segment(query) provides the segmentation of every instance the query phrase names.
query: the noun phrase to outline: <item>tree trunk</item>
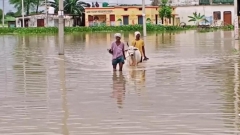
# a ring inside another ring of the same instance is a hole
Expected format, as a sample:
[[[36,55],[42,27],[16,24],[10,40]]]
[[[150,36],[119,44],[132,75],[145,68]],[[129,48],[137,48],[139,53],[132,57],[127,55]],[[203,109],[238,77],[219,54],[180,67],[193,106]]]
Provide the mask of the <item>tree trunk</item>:
[[[26,15],[29,15],[30,11],[29,13],[30,9],[30,1],[28,0],[26,6],[27,9],[25,10],[27,10]]]
[[[37,1],[36,10],[36,15],[38,12],[39,4],[40,0]],[[46,3],[45,2],[45,4],[46,4]]]

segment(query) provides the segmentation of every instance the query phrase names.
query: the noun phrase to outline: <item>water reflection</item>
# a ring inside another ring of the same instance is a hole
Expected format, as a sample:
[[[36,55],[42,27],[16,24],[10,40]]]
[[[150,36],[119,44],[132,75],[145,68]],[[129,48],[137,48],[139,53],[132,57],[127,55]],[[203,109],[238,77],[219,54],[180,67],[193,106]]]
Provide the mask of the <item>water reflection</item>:
[[[142,92],[145,91],[145,80],[146,82],[145,78],[146,74],[146,70],[129,70],[129,76],[130,76],[129,80],[128,80],[130,84],[134,87],[134,89],[138,95],[141,95]]]
[[[234,95],[235,93],[234,97],[235,97],[234,103],[235,119],[234,123],[235,127],[235,130],[239,130],[239,125],[240,127],[239,122],[239,63],[234,63],[234,81],[233,79],[234,83]]]
[[[123,102],[125,97],[126,89],[125,90],[126,81],[124,76],[122,72],[118,72],[120,73],[118,75],[117,72],[113,72],[112,80],[113,82],[112,86],[113,90],[112,94],[112,98],[115,98],[117,100],[118,108],[122,108],[123,106]]]
[[[69,115],[69,113],[67,103],[67,92],[66,87],[65,72],[65,56],[59,56],[59,70],[60,86],[60,90],[62,94],[61,93],[62,101],[62,106],[64,114],[64,115],[62,119],[63,124],[62,127],[62,134],[65,135],[69,135],[68,125],[67,123]]]
[[[112,74],[111,57],[106,51],[113,39],[113,33],[86,33],[65,35],[65,56],[58,56],[58,43],[57,36],[34,35],[26,36],[0,36],[1,43],[0,48],[0,70],[2,74],[0,78],[0,96],[1,100],[0,107],[0,133],[4,135],[23,134],[43,134],[76,135],[80,133],[84,134],[102,134],[106,135],[119,134],[142,134],[151,135],[194,134],[198,135],[209,134],[226,135],[239,133],[239,55],[232,51],[234,47],[239,48],[238,42],[234,42],[231,38],[233,33],[218,31],[211,33],[199,33],[195,31],[188,31],[179,33],[149,33],[145,40],[147,53],[150,60],[142,63],[136,68],[124,67],[124,72],[116,72]],[[125,42],[135,39],[133,33],[122,33]]]

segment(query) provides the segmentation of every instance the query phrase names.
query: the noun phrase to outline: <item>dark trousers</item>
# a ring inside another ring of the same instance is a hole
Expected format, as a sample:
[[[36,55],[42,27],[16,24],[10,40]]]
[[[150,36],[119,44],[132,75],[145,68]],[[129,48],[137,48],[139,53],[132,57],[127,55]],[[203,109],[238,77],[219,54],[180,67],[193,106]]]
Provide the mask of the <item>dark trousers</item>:
[[[142,55],[141,58],[140,63],[143,61]]]

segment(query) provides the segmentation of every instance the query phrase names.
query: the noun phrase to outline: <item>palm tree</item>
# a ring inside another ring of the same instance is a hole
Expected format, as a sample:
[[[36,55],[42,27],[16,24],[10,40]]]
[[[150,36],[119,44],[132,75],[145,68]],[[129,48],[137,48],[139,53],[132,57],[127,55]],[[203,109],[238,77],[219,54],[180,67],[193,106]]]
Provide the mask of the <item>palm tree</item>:
[[[39,7],[43,1],[44,0],[35,0],[36,4],[35,2],[36,6],[36,13],[40,12],[38,11],[39,9]]]
[[[208,21],[205,16],[206,15],[202,15],[199,13],[195,12],[194,11],[193,16],[188,16],[188,18],[191,18],[187,21],[190,22],[195,22],[198,26],[199,24],[199,22],[204,22],[202,21],[207,22],[208,22]]]
[[[69,14],[76,15],[76,16],[73,16],[74,22],[74,26],[78,25],[83,26],[85,25],[83,20],[84,20],[84,17],[85,7],[91,7],[91,5],[87,3],[77,0],[64,0],[63,7],[64,5],[64,12],[65,14]],[[56,1],[48,1],[48,5],[54,8],[55,9],[55,13],[57,13],[59,9],[59,0],[54,0]],[[77,15],[79,17],[76,17]]]
[[[91,5],[87,3],[77,0],[64,0],[64,13],[66,14],[70,14],[82,16],[82,15],[84,12],[84,8],[86,7],[90,7]],[[54,8],[55,8],[55,13],[57,13],[59,9],[59,0],[54,0],[56,1],[48,1],[49,5],[50,6]]]
[[[26,15],[29,15],[30,14],[30,10],[37,8],[38,11],[38,5],[40,4],[41,0],[24,0],[24,8],[26,12]],[[16,7],[17,11],[17,12],[21,12],[22,6],[21,0],[9,0],[9,3],[13,5],[15,9]],[[37,10],[36,12],[38,12]]]

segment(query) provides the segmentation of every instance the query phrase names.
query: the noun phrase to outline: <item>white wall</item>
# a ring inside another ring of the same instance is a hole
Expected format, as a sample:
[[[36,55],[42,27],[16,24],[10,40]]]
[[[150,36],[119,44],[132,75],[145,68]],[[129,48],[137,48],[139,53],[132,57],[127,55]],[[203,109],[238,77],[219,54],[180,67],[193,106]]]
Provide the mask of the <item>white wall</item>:
[[[221,13],[221,21],[223,21],[223,12],[226,11],[231,11],[232,15],[232,25],[234,21],[234,6],[232,5],[223,5],[213,6],[209,5],[207,6],[197,6],[181,7],[177,7],[176,10],[176,14],[178,14],[178,16],[175,16],[180,18],[180,22],[184,22],[188,25],[194,25],[194,22],[188,22],[189,19],[188,16],[192,16],[193,12],[196,12],[202,14],[200,15],[205,15],[207,17],[213,16],[213,12],[216,11],[220,11]]]
[[[28,27],[37,27],[37,20],[40,19],[44,19],[44,24],[46,24],[45,14],[40,15],[26,16],[25,17],[25,18],[29,18],[30,20],[28,22]],[[56,15],[49,15],[48,18],[48,27],[57,27],[58,25],[58,16]],[[65,21],[65,27],[69,27],[73,26],[73,22],[74,22],[71,16],[66,16],[64,17]],[[17,18],[16,19],[16,27],[21,27],[21,21],[18,21],[21,17]]]

